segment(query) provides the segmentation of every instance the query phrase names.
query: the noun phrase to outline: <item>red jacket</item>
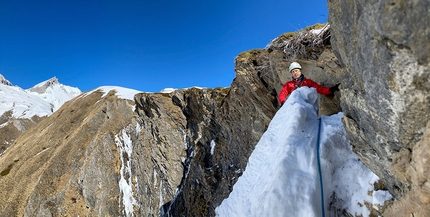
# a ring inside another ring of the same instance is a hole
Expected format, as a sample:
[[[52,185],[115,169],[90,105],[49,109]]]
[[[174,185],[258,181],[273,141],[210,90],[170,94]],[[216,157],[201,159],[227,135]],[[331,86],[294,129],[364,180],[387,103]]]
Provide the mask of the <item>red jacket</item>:
[[[293,91],[298,88],[304,86],[317,88],[316,89],[319,94],[327,95],[332,94],[332,93],[328,87],[323,87],[318,84],[312,80],[303,77],[301,81],[294,79],[285,83],[278,97],[278,99],[281,105],[285,102],[288,95]]]

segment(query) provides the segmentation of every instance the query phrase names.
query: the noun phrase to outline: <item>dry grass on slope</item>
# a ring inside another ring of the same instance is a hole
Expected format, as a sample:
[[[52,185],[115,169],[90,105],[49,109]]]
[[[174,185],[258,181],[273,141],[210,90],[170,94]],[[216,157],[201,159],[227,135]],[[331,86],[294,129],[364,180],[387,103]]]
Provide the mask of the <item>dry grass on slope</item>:
[[[266,47],[269,51],[274,50],[282,50],[286,55],[288,60],[292,60],[296,59],[312,57],[312,52],[318,50],[324,46],[325,44],[329,44],[330,36],[330,24],[315,24],[297,32],[283,34],[270,42]]]
[[[92,154],[92,150],[94,150],[102,143],[101,139],[114,136],[120,128],[128,124],[125,120],[129,119],[132,114],[131,107],[111,93],[101,99],[103,93],[95,92],[91,94],[69,101],[51,116],[45,119],[19,137],[0,159],[0,187],[2,194],[0,194],[0,216],[24,216],[24,212],[32,212],[39,213],[48,209],[52,213],[60,212],[55,206],[60,206],[64,208],[66,213],[74,213],[78,215],[89,214],[81,193],[78,190],[77,180]],[[102,149],[108,152],[118,155],[114,142],[109,149]],[[112,107],[125,107],[129,112],[120,112]],[[116,157],[110,164],[120,164]],[[104,160],[109,163],[110,158],[103,158],[98,161]],[[61,198],[64,194],[69,198]],[[115,172],[119,173],[118,167]]]

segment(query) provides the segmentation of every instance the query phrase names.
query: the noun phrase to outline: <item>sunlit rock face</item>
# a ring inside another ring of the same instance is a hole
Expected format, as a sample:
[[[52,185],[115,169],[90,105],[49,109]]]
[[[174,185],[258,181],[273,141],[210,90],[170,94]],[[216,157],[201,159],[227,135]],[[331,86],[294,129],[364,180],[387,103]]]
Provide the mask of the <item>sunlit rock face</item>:
[[[215,208],[228,196],[238,178],[244,171],[249,157],[279,107],[277,96],[284,83],[291,79],[288,70],[291,60],[282,49],[262,49],[245,52],[237,56],[235,66],[236,76],[230,87],[209,89],[193,88],[160,93],[138,93],[131,99],[123,99],[113,90],[109,92],[95,91],[85,93],[66,103],[51,115],[23,132],[0,157],[0,185],[7,194],[0,194],[0,216],[148,216],[213,216]],[[326,86],[338,83],[341,69],[328,43],[295,61],[301,62],[305,75]],[[333,96],[320,98],[320,114],[332,114],[340,111],[338,101],[340,92]]]
[[[174,93],[172,97],[172,102],[180,108],[187,119],[186,124],[188,133],[186,138],[189,156],[185,163],[185,175],[176,197],[163,207],[163,213],[175,216],[213,216],[215,207],[219,205],[232,189],[233,185],[244,169],[248,158],[277,109],[276,93],[266,87],[254,69],[252,61],[248,59],[236,66],[237,75],[230,88],[207,90],[191,89]]]
[[[253,50],[242,53],[236,59],[235,66],[236,76],[229,89],[200,90],[194,89],[176,92],[172,96],[173,103],[180,107],[187,119],[187,143],[188,153],[192,153],[185,162],[184,178],[174,199],[170,202],[164,205],[161,211],[163,215],[180,216],[215,216],[214,210],[230,193],[234,184],[245,169],[248,158],[279,107],[277,96],[284,83],[291,79],[288,69],[290,62],[285,53],[280,50],[273,49],[269,50]],[[330,50],[330,46],[326,45],[315,52],[312,57],[307,56],[299,60],[307,74],[316,81],[328,86],[337,82],[335,76],[341,71],[334,55]],[[336,96],[325,97],[321,96],[320,106],[320,110],[326,113],[336,113],[340,111],[337,92]],[[146,116],[156,115],[156,106],[152,106],[151,112],[145,112]],[[145,106],[149,103],[140,103]],[[148,101],[146,97],[143,101]]]
[[[420,200],[415,200],[410,195],[427,185],[429,176],[421,177],[422,173],[428,170],[430,164],[420,164],[424,153],[416,153],[423,148],[416,147],[418,143],[428,148],[428,142],[423,145],[422,139],[430,118],[430,57],[429,53],[430,45],[430,27],[426,24],[426,20],[430,20],[430,1],[368,1],[332,0],[328,2],[330,14],[329,19],[332,29],[332,42],[333,48],[346,74],[342,81],[343,88],[341,99],[341,106],[345,116],[344,121],[347,133],[355,152],[359,155],[365,164],[383,180],[393,195],[398,199],[403,198],[421,204],[408,211],[418,216],[417,212],[425,207],[428,211],[428,189],[426,195],[419,194]],[[414,170],[418,172],[420,181],[416,182],[416,176],[409,173]],[[409,165],[410,161],[418,163]]]

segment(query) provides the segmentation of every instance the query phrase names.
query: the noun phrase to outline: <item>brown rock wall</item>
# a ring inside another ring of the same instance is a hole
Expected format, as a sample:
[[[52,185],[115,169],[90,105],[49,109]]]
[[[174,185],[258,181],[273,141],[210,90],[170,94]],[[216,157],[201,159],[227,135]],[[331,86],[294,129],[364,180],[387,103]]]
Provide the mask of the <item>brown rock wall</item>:
[[[410,183],[410,191],[399,200],[396,201],[385,211],[384,216],[427,216],[430,212],[430,168],[429,164],[430,156],[430,151],[429,147],[430,141],[430,121],[421,140],[413,147],[411,151],[404,149],[394,155],[391,169],[396,177],[400,179],[401,181]]]

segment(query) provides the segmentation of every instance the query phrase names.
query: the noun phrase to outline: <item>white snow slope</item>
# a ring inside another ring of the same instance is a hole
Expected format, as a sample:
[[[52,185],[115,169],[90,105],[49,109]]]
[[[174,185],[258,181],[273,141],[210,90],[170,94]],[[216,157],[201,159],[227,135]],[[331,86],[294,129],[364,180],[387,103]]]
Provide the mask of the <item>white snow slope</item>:
[[[104,93],[104,94],[102,97],[102,98],[106,96],[110,91],[115,91],[115,94],[118,98],[130,100],[134,100],[134,95],[139,94],[137,93],[141,93],[144,91],[140,91],[132,89],[116,86],[102,86],[90,91],[86,92],[83,96],[85,96],[89,95],[95,91],[100,91]]]
[[[11,86],[0,83],[0,116],[4,114],[7,111],[12,111],[12,117],[17,118],[30,118],[36,115],[40,117],[45,116],[49,116],[59,108],[67,101],[82,93],[78,88],[66,86],[57,82],[52,83],[53,78],[37,85],[32,88],[25,90],[17,86]],[[43,92],[35,92],[31,89],[44,86]]]
[[[51,104],[54,112],[60,108],[64,103],[77,96],[82,92],[77,88],[64,85],[59,83],[57,79],[55,77],[51,79],[43,82],[42,82],[27,90],[25,91],[41,98],[45,101]],[[42,88],[42,92],[38,92],[32,91],[37,88]]]
[[[391,199],[391,195],[386,191],[375,191],[373,185],[379,178],[365,167],[353,152],[348,141],[341,120],[343,113],[321,117],[321,126],[317,115],[318,95],[314,88],[303,87],[294,91],[272,120],[267,130],[263,135],[249,159],[246,169],[235,185],[231,193],[216,210],[217,216],[245,217],[270,216],[318,217],[325,216],[342,216],[342,209],[355,216],[369,216],[370,212],[365,205],[365,201],[369,202],[377,209],[377,204],[383,204],[385,200]],[[318,169],[317,150],[318,135],[320,135],[320,154],[322,181],[323,188],[321,188]],[[324,202],[324,211],[322,207],[322,197]],[[372,195],[367,194],[372,191]]]

